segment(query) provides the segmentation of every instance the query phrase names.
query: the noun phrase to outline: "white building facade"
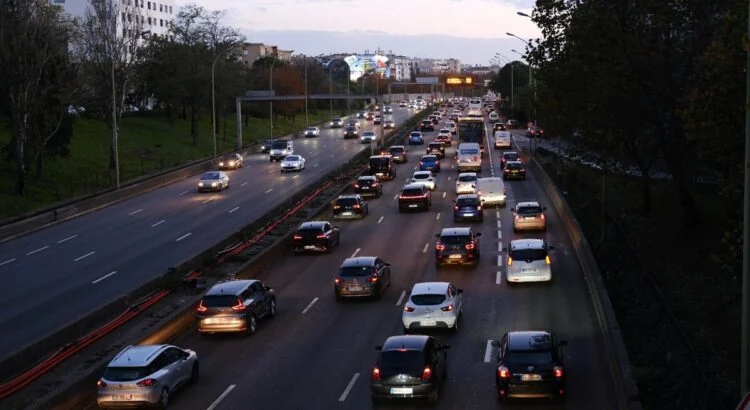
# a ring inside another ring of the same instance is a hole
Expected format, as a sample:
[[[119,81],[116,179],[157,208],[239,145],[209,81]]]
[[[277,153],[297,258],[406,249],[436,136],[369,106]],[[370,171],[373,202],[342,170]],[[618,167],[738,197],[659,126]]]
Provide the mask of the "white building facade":
[[[178,11],[178,7],[175,4],[175,0],[160,0],[156,1],[146,0],[100,0],[108,2],[111,1],[118,12],[119,21],[132,21],[140,18],[143,31],[148,31],[152,35],[163,36],[168,34],[171,25]],[[91,2],[96,0],[50,0],[52,4],[58,5],[63,7],[64,11],[74,17],[83,18],[86,14],[86,10],[91,7]]]
[[[407,82],[411,81],[412,72],[416,73],[415,68],[416,62],[412,59],[407,57],[391,55],[389,58],[390,77],[396,81],[403,82]]]

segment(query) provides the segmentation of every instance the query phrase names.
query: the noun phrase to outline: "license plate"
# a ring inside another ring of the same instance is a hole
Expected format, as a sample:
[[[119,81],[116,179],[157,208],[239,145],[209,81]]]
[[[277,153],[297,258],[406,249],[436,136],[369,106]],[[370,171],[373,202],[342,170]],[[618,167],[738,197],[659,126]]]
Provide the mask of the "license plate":
[[[530,217],[524,217],[524,220],[533,220],[536,218],[532,216]]]
[[[524,374],[521,376],[521,380],[524,381],[541,381],[542,379],[541,375],[533,374]]]
[[[409,207],[411,208],[415,208],[419,206],[416,204],[410,204]]]
[[[463,216],[466,217],[470,217],[474,215],[470,213],[469,213],[464,213]]]
[[[305,246],[304,249],[309,250],[315,250],[316,248],[316,246],[308,245],[310,246]]]
[[[132,400],[132,395],[113,395],[112,398],[113,401],[127,401]]]
[[[369,187],[364,186],[360,188],[363,190],[368,190],[371,188]]]
[[[348,289],[349,291],[354,292],[358,292],[363,290],[364,289],[360,286],[349,286]]]
[[[352,215],[352,212],[348,212],[347,210],[347,212],[343,212],[342,215],[349,216],[347,215]]]
[[[522,269],[520,270],[524,273],[531,273],[536,272],[536,269]]]
[[[205,323],[210,324],[219,324],[230,323],[231,321],[231,319],[227,318],[209,318],[205,320]]]
[[[421,321],[420,324],[422,326],[436,326],[436,321]]]
[[[461,259],[462,257],[462,255],[458,254],[452,254],[454,255],[449,255],[449,259]]]
[[[404,395],[413,394],[413,388],[391,388],[389,393],[396,395]]]

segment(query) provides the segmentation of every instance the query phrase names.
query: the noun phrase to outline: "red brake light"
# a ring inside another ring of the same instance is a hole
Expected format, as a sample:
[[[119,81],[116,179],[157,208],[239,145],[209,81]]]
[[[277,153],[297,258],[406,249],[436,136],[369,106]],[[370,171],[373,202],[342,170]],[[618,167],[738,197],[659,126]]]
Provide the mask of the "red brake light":
[[[105,387],[108,385],[104,382],[105,381],[99,380],[97,382],[97,388],[101,388],[100,389]]]
[[[343,283],[343,279],[341,278],[335,278],[334,281],[335,284],[341,284]]]
[[[374,381],[380,381],[381,379],[381,373],[379,368],[375,367],[372,370],[371,375],[371,379]]]
[[[564,371],[562,367],[557,366],[553,368],[555,378],[562,378],[564,375]]]
[[[480,189],[478,192],[477,190],[477,195],[480,195],[481,197],[482,192]]]
[[[459,207],[458,206],[454,206],[454,210],[457,211],[459,210]]]
[[[453,305],[447,305],[449,306],[442,307],[441,310],[444,311],[452,311],[453,309]]]
[[[360,207],[360,205],[358,204],[356,204],[354,205],[353,206],[354,209],[359,209]]]
[[[426,381],[430,380],[433,374],[432,369],[429,367],[425,367],[422,373],[421,379],[424,381]]]
[[[482,210],[482,206],[481,205],[477,205],[476,209],[478,210]]]
[[[302,240],[303,238],[301,234],[295,234],[294,236],[294,240]]]
[[[540,219],[545,219],[545,215],[543,214],[541,214],[539,215]]]
[[[372,183],[371,186],[373,187],[377,187],[378,185],[377,181],[376,183]]]
[[[436,250],[441,251],[443,251],[445,249],[445,245],[440,242],[439,241],[436,245]]]
[[[357,183],[355,183],[354,186],[354,188],[358,188],[361,186]]]
[[[413,307],[409,306],[405,306],[404,309],[405,312],[413,312],[415,309]]]
[[[203,300],[201,300],[198,307],[197,306],[197,311],[202,313],[207,311],[207,306],[206,308],[203,304]]]
[[[159,382],[155,379],[150,378],[141,381],[135,384],[139,387],[150,387],[155,385]]]
[[[506,379],[510,378],[510,374],[509,369],[504,366],[500,366],[497,370],[497,374],[498,378],[502,379]]]
[[[373,283],[377,283],[379,281],[379,277],[375,276],[371,276],[368,280],[368,282]]]
[[[510,171],[510,170],[506,168],[505,170],[504,168],[504,173],[509,173]]]
[[[316,237],[316,239],[323,239],[327,238],[327,234],[318,234]]]
[[[238,297],[237,301],[237,304],[233,306],[232,305],[232,310],[236,312],[242,312],[246,310],[246,308],[242,301]]]
[[[476,244],[473,241],[466,244],[465,247],[468,250],[472,250],[476,248]]]

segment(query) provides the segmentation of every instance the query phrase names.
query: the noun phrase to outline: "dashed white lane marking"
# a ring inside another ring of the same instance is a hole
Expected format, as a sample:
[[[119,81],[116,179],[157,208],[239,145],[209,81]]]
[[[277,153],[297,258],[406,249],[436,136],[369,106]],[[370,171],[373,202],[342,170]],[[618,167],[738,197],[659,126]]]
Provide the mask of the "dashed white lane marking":
[[[452,176],[451,178],[449,175],[448,180],[449,181],[451,181]]]
[[[150,226],[152,227],[152,228],[160,225],[166,222],[164,221],[166,220],[159,220],[161,221],[156,222]]]
[[[190,236],[191,234],[192,233],[189,233],[185,234],[176,239],[176,242],[178,242]]]
[[[490,363],[492,354],[492,340],[488,340],[486,346],[486,348],[484,358],[484,362],[486,363]]]
[[[497,271],[496,276],[496,284],[498,284],[498,285],[502,283],[502,273],[501,271]]]
[[[216,408],[220,403],[220,402],[237,386],[233,384],[228,387],[207,409],[208,410],[215,410]]]
[[[273,191],[273,188],[271,188],[267,190],[266,189],[265,194],[267,194]]]
[[[356,257],[361,250],[361,248],[357,248],[350,257],[352,258]]]
[[[379,224],[383,221],[384,217],[385,216],[382,216],[379,218],[377,223]]]
[[[409,183],[410,182],[410,178],[406,178],[405,181],[405,183]]]
[[[319,163],[315,163],[313,166],[314,167],[318,167],[319,165]]]
[[[496,218],[499,219],[500,219],[501,215],[500,217],[500,212],[498,209],[496,212]]]
[[[319,297],[314,297],[311,302],[306,306],[302,312],[302,314],[306,314],[319,299]]]
[[[229,214],[230,212],[230,214],[238,210],[239,208],[239,206],[237,206],[228,211]]]
[[[351,391],[353,387],[357,381],[360,375],[360,373],[355,373],[342,394],[339,399],[339,402],[344,402]]]
[[[330,158],[334,158],[335,156],[335,154],[331,154],[330,157]]]
[[[501,240],[502,240],[502,231],[500,230],[498,230],[498,239]]]
[[[442,193],[442,198],[445,198],[447,193],[445,192]]]
[[[400,306],[402,303],[406,295],[406,291],[404,290],[403,290],[395,305],[396,306]]]
[[[399,196],[397,193],[394,197],[394,200],[397,200]]]
[[[13,262],[17,259],[16,258],[12,258],[12,259],[7,260],[1,263],[0,262],[0,266],[2,266]]]
[[[182,196],[188,193],[189,191],[190,190],[186,190],[178,194],[178,196]]]
[[[56,242],[59,244],[63,243],[69,240],[73,239],[77,237],[77,235],[73,235]]]
[[[130,216],[135,215],[143,211],[143,209],[139,209],[135,211],[129,213]]]
[[[299,174],[295,175],[292,177],[294,179],[299,177]]]
[[[423,248],[422,253],[426,253],[429,246],[429,241],[428,244],[427,242]]]
[[[503,250],[503,248],[502,250],[503,246],[502,242],[499,242],[498,245],[498,252],[502,252]]]
[[[438,220],[440,219],[441,214],[442,213],[438,212],[435,219]]]
[[[118,271],[113,271],[109,273],[105,275],[104,275],[97,279],[91,282],[91,284],[95,284],[100,282],[116,274],[117,272]]]
[[[26,256],[29,256],[44,250],[49,248],[49,246],[44,246],[44,247],[37,249],[28,253],[26,253]]]
[[[212,201],[213,199],[214,198],[209,198],[207,199],[203,201],[202,200],[202,204],[205,204]]]
[[[504,256],[502,255],[498,255],[497,259],[497,263],[498,267],[502,267],[503,266]]]
[[[93,251],[74,259],[74,262],[76,262],[94,254],[96,252],[94,251]]]
[[[499,230],[502,226],[501,222],[499,219],[497,222],[497,227]]]
[[[245,183],[244,181],[241,185],[240,183],[240,186],[244,186],[248,184],[247,180]]]

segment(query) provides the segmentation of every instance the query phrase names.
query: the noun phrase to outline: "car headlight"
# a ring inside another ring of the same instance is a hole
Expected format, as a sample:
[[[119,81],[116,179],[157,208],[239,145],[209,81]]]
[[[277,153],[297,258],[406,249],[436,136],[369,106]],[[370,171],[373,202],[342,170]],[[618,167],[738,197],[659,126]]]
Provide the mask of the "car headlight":
[[[219,166],[224,166],[224,162],[219,162]]]
[[[203,187],[204,183],[203,185],[203,182],[199,182],[198,185],[199,187]]]
[[[211,184],[212,188],[213,187],[217,186],[217,184],[218,183],[214,182],[212,183]]]
[[[229,164],[230,166],[234,166],[235,165],[235,161],[230,161]]]

